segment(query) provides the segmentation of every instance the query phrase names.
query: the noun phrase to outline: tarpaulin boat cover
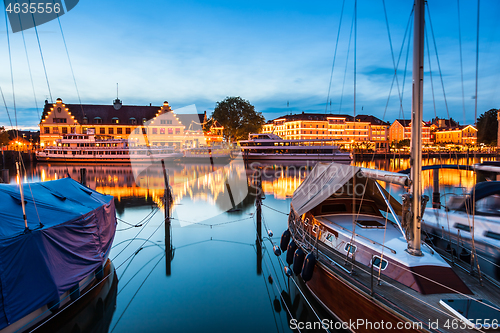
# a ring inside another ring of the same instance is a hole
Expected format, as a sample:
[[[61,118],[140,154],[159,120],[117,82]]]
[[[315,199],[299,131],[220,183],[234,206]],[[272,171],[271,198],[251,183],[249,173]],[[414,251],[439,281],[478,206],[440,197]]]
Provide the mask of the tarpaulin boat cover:
[[[62,294],[70,289],[95,270],[103,265],[111,247],[116,228],[116,217],[113,196],[104,195],[90,189],[69,178],[59,180],[27,184],[23,184],[27,220],[29,230],[25,232],[19,185],[0,185],[0,330],[35,310],[50,302],[57,302]]]

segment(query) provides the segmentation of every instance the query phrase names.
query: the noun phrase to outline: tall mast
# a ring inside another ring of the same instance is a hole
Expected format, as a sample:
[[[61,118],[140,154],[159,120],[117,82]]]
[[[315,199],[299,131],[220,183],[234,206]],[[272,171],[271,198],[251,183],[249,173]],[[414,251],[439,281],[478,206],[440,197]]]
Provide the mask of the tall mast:
[[[25,225],[25,230],[28,230],[27,220],[25,208],[24,194],[23,189],[22,179],[22,175],[20,171],[20,162],[16,162],[16,167],[19,178],[19,184],[20,190],[21,202],[23,214],[23,218]]]
[[[412,99],[411,158],[411,175],[412,185],[411,189],[412,197],[412,220],[410,226],[410,232],[411,236],[408,243],[408,252],[413,255],[418,256],[422,256],[421,247],[421,229],[422,207],[422,185],[421,181],[422,165],[422,123],[423,87],[424,42],[425,12],[425,0],[415,0],[414,17],[414,33],[413,56],[413,69],[412,74],[413,78]]]

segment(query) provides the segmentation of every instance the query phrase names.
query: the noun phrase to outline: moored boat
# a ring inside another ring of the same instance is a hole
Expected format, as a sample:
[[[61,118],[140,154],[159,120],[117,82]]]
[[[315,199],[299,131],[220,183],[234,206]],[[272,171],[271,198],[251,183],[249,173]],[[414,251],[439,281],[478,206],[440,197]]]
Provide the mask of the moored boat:
[[[96,293],[107,293],[115,282],[114,268],[108,257],[116,230],[116,217],[113,197],[101,194],[88,188],[69,178],[65,178],[53,181],[15,185],[0,185],[0,195],[2,222],[0,226],[0,269],[1,291],[0,332],[21,332],[40,327],[57,313],[77,302]]]

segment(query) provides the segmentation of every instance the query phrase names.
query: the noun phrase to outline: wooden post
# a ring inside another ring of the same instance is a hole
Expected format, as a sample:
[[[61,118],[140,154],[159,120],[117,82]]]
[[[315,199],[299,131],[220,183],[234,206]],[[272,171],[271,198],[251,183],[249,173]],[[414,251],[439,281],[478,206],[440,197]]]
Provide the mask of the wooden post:
[[[440,200],[439,183],[439,169],[434,169],[433,172],[433,193],[432,202],[433,208],[440,208],[441,206]]]
[[[85,168],[81,168],[80,171],[80,183],[84,186],[86,186],[86,170]]]
[[[172,247],[171,234],[170,207],[171,197],[168,176],[166,172],[164,161],[161,160],[163,172],[165,185],[164,196],[164,205],[165,227],[165,247],[166,269],[166,275],[169,276],[171,275]]]
[[[261,192],[261,181],[260,177],[257,181],[258,183],[256,197],[256,213],[257,233],[256,237],[257,255],[257,275],[262,275],[262,223]]]

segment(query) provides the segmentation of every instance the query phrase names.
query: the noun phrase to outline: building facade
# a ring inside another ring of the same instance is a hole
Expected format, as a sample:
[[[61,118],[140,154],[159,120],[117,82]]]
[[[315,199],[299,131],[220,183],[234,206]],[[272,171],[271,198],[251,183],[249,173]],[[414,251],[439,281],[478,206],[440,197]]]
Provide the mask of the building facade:
[[[344,145],[346,149],[351,147],[354,143],[358,145],[361,143],[376,149],[386,149],[388,144],[389,124],[371,115],[360,115],[355,117],[347,115],[317,114],[303,112],[302,114],[288,115],[274,119],[266,123],[262,128],[263,133],[273,133],[286,140],[305,140],[330,139],[339,141],[339,145]]]
[[[475,145],[477,142],[477,130],[474,126],[470,125],[466,125],[464,126],[460,126],[449,128],[436,129],[435,133],[435,137],[436,143],[443,143],[465,145]]]
[[[162,106],[141,106],[125,105],[117,98],[112,105],[64,104],[59,97],[53,105],[46,100],[40,123],[40,147],[55,145],[57,140],[62,138],[64,134],[73,133],[81,134],[86,133],[88,129],[93,129],[96,136],[102,139],[128,139],[131,134],[143,134],[147,141],[147,145],[164,146],[191,147],[222,141],[222,136],[218,135],[221,129],[216,127],[205,137],[202,125],[207,121],[206,114],[175,114],[167,102],[164,102]]]
[[[397,119],[390,125],[389,132],[389,142],[398,142],[404,140],[411,140],[411,121],[403,119]],[[422,145],[431,145],[431,129],[430,125],[429,125],[422,121],[423,126],[422,127]]]

